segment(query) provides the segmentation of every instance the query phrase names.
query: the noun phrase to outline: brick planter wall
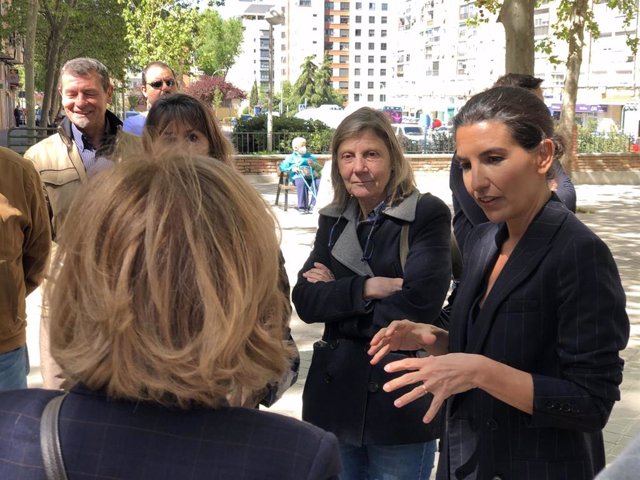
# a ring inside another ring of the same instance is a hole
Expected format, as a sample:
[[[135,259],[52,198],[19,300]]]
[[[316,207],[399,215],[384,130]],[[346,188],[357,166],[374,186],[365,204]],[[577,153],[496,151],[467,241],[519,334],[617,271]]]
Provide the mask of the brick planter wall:
[[[640,184],[640,153],[613,153],[611,154],[577,154],[574,160],[574,171],[572,176],[574,183],[581,184]],[[277,165],[286,156],[280,155],[235,155],[236,165],[242,174],[261,176],[268,180],[275,179],[278,175]],[[450,166],[451,154],[437,154],[429,155],[411,154],[406,157],[410,159],[416,175],[437,172],[447,172]],[[330,155],[315,155],[321,163],[330,158]]]

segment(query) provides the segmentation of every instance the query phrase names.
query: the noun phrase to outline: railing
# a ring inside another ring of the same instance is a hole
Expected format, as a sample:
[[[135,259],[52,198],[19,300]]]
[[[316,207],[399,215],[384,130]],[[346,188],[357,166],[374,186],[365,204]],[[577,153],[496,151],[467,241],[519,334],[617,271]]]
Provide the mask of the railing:
[[[18,153],[23,154],[33,145],[56,132],[57,127],[38,127],[32,128],[24,126],[10,128],[7,133],[7,146]]]
[[[262,131],[254,132],[234,132],[230,134],[231,139],[238,154],[255,154],[262,153],[287,154],[292,152],[291,142],[296,136],[304,137],[307,141],[308,149],[314,153],[329,153],[330,141],[330,135],[306,132],[273,132],[273,152],[266,152],[267,140],[267,133]],[[404,137],[400,137],[400,142],[406,153],[453,153],[455,149],[455,142],[452,134],[448,132],[435,132],[428,135],[426,140],[415,141]]]

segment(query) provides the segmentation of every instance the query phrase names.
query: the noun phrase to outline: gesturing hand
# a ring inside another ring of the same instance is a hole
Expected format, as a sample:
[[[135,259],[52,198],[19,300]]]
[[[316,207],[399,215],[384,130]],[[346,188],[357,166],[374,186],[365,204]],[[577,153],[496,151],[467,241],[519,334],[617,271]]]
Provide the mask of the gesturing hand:
[[[371,341],[368,354],[373,356],[371,363],[375,365],[386,355],[391,351],[402,350],[424,350],[433,355],[441,355],[447,353],[448,349],[448,332],[432,325],[428,324],[418,323],[407,320],[395,320],[389,326],[378,331]]]
[[[314,262],[314,267],[303,273],[302,275],[307,281],[311,283],[324,282],[328,282],[335,281],[335,277],[331,270],[323,264],[318,262]]]
[[[391,392],[403,387],[414,384],[418,384],[414,389],[395,400],[394,405],[398,407],[402,407],[423,396],[428,392],[434,394],[430,407],[422,420],[426,423],[432,422],[445,400],[451,396],[477,387],[476,380],[476,375],[486,357],[463,353],[453,353],[440,356],[431,356],[423,358],[408,358],[393,362],[385,366],[385,371],[392,372],[410,371],[386,383],[383,387],[384,391]]]

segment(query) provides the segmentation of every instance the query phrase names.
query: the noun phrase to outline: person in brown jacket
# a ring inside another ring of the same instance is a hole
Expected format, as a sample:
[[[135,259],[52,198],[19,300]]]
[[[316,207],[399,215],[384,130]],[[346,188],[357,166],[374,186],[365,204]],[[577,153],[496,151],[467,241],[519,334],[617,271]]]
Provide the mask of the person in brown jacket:
[[[38,174],[33,165],[11,150],[0,147],[0,240],[0,390],[8,390],[26,388],[29,365],[26,342],[26,296],[34,290],[42,281],[47,264],[51,241],[50,224],[44,194]]]

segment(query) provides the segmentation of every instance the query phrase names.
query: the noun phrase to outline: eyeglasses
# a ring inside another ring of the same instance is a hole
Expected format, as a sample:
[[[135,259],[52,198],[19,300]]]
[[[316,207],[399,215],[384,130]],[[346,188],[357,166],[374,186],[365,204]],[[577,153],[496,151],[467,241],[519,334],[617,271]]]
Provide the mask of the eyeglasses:
[[[172,79],[168,79],[170,80],[160,80],[148,83],[146,84],[148,85],[155,89],[159,89],[162,87],[163,83],[168,87],[173,87],[176,83],[176,81]]]

